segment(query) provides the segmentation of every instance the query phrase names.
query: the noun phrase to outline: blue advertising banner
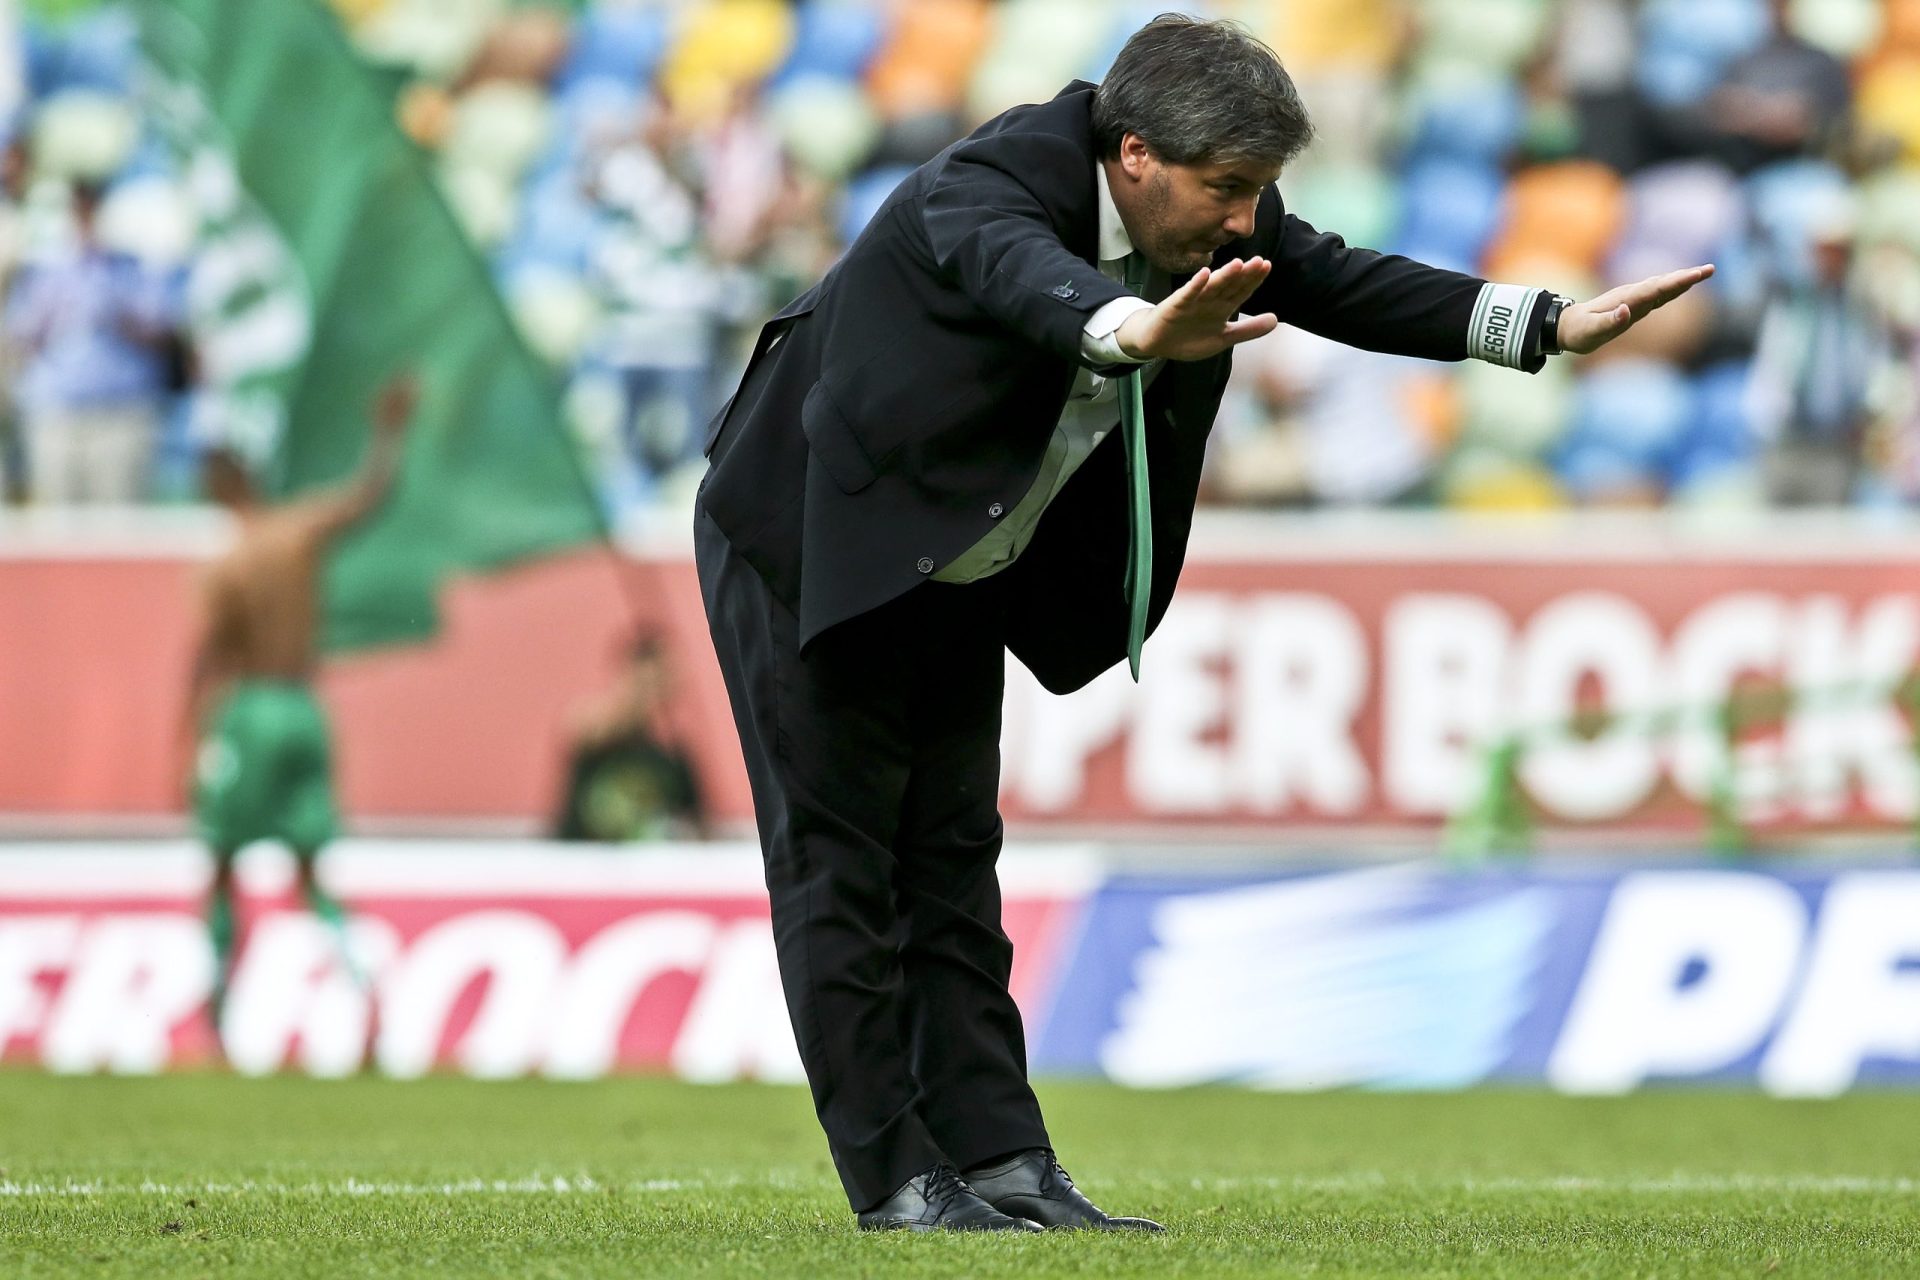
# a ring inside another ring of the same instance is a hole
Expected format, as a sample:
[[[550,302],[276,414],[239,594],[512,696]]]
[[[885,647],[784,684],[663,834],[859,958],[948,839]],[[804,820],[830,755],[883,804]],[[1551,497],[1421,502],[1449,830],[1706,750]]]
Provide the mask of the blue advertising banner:
[[[1616,1093],[1661,1080],[1753,1084],[1780,1095],[1825,1096],[1870,1083],[1920,1084],[1920,872],[1903,869],[1775,872],[1713,869],[1452,872],[1421,864],[1222,883],[1120,877],[1094,892],[1032,1040],[1035,1073],[1095,1074],[1144,1087],[1224,1083],[1270,1088],[1453,1088],[1494,1081],[1542,1082],[1567,1092]]]

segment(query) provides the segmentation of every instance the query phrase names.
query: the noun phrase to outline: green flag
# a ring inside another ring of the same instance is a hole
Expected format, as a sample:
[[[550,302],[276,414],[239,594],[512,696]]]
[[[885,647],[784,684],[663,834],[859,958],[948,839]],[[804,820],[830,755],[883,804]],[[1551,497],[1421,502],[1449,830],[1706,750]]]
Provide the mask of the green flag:
[[[418,370],[424,387],[398,486],[381,513],[339,546],[325,580],[326,648],[351,648],[424,637],[436,627],[435,593],[450,572],[487,568],[605,536],[602,518],[564,425],[557,380],[519,337],[488,270],[440,196],[423,153],[397,129],[389,89],[353,54],[337,21],[317,0],[141,0],[143,37],[156,73],[146,95],[153,117],[178,152],[208,237],[188,307],[225,436],[267,469],[270,489],[285,495],[341,480],[357,467],[368,441],[368,400],[401,367]]]

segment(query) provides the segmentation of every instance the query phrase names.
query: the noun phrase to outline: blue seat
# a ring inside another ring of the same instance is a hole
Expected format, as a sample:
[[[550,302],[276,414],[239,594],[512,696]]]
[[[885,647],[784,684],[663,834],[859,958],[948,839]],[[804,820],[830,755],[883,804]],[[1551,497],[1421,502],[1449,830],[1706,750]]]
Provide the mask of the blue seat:
[[[798,76],[815,75],[843,79],[860,79],[884,42],[885,26],[877,6],[845,0],[810,0],[797,8],[794,43],[785,63],[770,82],[776,86]]]
[[[1503,212],[1504,181],[1499,171],[1490,165],[1455,159],[1436,159],[1417,162],[1405,173],[1403,219],[1397,241],[1400,253],[1439,265],[1477,263],[1500,224]]]
[[[1571,448],[1594,447],[1618,456],[1651,473],[1660,469],[1686,436],[1695,419],[1696,401],[1693,387],[1675,366],[1654,360],[1624,359],[1601,365],[1581,381],[1575,395]]]
[[[573,43],[557,77],[562,86],[592,77],[606,77],[635,84],[650,80],[670,41],[666,15],[659,7],[601,4],[586,10],[575,26]]]
[[[1426,158],[1451,158],[1479,164],[1497,164],[1510,152],[1520,137],[1526,111],[1518,84],[1510,79],[1489,76],[1482,78],[1456,78],[1421,90],[1414,107],[1416,122],[1410,146],[1411,153]]]

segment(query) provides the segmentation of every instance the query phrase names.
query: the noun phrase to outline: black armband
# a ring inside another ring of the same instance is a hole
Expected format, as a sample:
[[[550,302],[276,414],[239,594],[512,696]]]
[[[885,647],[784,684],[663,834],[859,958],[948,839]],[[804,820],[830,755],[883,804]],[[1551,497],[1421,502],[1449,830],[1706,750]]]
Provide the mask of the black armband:
[[[1545,356],[1564,354],[1559,339],[1559,322],[1566,308],[1574,305],[1574,300],[1562,295],[1552,295],[1542,315],[1538,335],[1539,351]]]

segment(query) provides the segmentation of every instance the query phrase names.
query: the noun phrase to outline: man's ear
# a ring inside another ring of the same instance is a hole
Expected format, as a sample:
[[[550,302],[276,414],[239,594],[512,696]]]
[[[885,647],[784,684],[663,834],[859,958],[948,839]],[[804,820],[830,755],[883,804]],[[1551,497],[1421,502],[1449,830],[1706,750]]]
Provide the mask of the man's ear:
[[[1152,159],[1152,153],[1144,139],[1138,134],[1128,132],[1123,135],[1120,147],[1120,164],[1129,178],[1139,182],[1145,178]]]

